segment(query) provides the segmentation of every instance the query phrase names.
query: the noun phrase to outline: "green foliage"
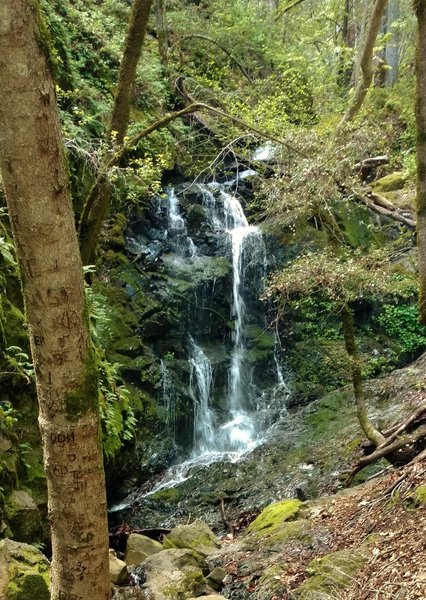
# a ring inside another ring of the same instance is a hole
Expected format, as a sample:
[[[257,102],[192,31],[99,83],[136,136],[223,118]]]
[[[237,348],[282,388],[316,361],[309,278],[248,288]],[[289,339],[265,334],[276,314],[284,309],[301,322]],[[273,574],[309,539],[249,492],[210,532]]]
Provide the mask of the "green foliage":
[[[403,304],[397,305],[385,304],[382,309],[381,313],[376,320],[383,328],[386,334],[397,342],[401,348],[401,351],[409,356],[412,356],[419,352],[424,350],[426,346],[426,328],[418,321],[418,309],[417,305],[411,304]]]
[[[99,292],[94,292],[92,288],[86,286],[86,297],[91,327],[91,332],[96,354],[99,378],[99,399],[103,439],[103,450],[107,459],[112,459],[127,440],[128,442],[133,438],[136,421],[130,401],[130,391],[122,382],[120,371],[121,365],[116,363],[112,364],[107,360],[104,350],[100,344],[101,338],[105,336],[110,326],[107,298]]]

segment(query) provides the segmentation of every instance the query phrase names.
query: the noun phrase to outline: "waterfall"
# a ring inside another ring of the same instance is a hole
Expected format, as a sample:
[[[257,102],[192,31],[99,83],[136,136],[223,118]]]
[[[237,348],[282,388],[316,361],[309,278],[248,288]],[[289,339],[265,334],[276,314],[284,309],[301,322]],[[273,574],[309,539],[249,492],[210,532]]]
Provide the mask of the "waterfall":
[[[173,249],[181,256],[192,258],[196,255],[197,250],[193,240],[189,237],[185,221],[180,212],[178,199],[173,188],[168,188],[168,228],[166,234],[167,237],[171,240]]]
[[[191,369],[190,374],[190,394],[194,402],[194,432],[193,455],[195,456],[216,450],[215,429],[215,414],[210,405],[210,399],[213,377],[213,369],[211,363],[202,349],[196,344],[190,335],[190,357],[189,361]]]
[[[176,398],[174,392],[174,387],[172,379],[168,370],[163,360],[160,361],[161,383],[161,387],[162,405],[165,411],[165,418],[166,424],[173,438],[176,436]]]

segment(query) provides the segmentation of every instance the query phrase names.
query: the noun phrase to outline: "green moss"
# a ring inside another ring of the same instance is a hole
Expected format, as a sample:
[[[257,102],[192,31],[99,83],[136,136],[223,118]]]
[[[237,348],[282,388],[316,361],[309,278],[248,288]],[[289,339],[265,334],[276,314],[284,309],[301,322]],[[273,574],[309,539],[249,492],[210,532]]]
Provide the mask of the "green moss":
[[[418,486],[411,495],[410,497],[415,506],[417,506],[426,505],[426,485],[421,485],[423,486]]]
[[[180,500],[182,496],[178,489],[174,488],[170,488],[165,490],[161,490],[152,495],[151,499],[161,502],[171,504],[176,504]]]
[[[260,515],[251,523],[248,529],[249,532],[255,532],[261,535],[270,534],[280,528],[283,522],[296,518],[303,503],[300,500],[292,499],[276,503],[270,505],[262,511]]]
[[[393,191],[398,190],[404,187],[407,182],[407,174],[400,172],[394,172],[378,180],[374,183],[373,190],[378,193],[383,192],[389,192]]]
[[[49,578],[40,573],[22,573],[15,578],[12,582],[10,582],[5,591],[5,600],[50,600],[49,583]]]
[[[301,600],[316,600],[323,597],[325,598],[329,595],[334,598],[338,592],[348,586],[351,581],[364,565],[367,560],[367,553],[365,548],[358,549],[344,550],[329,554],[310,562],[307,568],[308,578],[295,592],[295,597]]]
[[[186,568],[183,572],[183,577],[179,580],[163,588],[162,592],[167,597],[179,600],[183,600],[194,597],[199,596],[202,592],[206,585],[206,581],[201,572],[198,568]]]

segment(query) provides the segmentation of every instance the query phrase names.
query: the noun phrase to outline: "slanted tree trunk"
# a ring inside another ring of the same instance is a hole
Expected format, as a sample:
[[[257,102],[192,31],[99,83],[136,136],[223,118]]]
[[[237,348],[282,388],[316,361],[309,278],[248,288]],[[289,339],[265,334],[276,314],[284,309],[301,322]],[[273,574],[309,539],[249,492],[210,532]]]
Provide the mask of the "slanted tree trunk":
[[[109,137],[113,137],[116,145],[122,145],[127,131],[129,121],[131,102],[134,90],[134,84],[136,76],[136,70],[140,58],[152,4],[152,0],[133,0],[129,23],[126,36],[122,58],[119,71],[118,83],[109,130]]]
[[[341,121],[340,126],[349,121],[351,121],[355,118],[359,111],[370,87],[374,75],[373,60],[374,47],[380,27],[384,12],[387,4],[387,0],[376,0],[374,5],[373,10],[367,29],[361,55],[361,78],[356,84],[355,92],[346,112]]]
[[[380,433],[369,419],[365,400],[365,396],[361,368],[356,344],[353,317],[352,313],[349,307],[345,303],[341,310],[341,317],[343,328],[346,351],[350,358],[351,362],[351,376],[355,396],[357,411],[357,416],[360,424],[366,436],[376,447],[385,441],[385,437]]]
[[[417,240],[419,256],[418,264],[419,268],[420,301],[419,304],[421,322],[426,325],[426,0],[416,0],[414,4],[418,23],[417,53],[416,62],[417,90],[416,119],[417,127]]]
[[[21,273],[33,362],[35,366],[40,425],[48,490],[48,506],[52,537],[52,600],[107,600],[110,592],[105,487],[99,421],[97,373],[92,354],[85,308],[82,269],[73,216],[53,82],[48,68],[40,24],[37,0],[1,0],[0,8],[0,165]]]
[[[118,85],[114,103],[110,125],[107,136],[108,143],[119,147],[123,145],[127,131],[137,66],[140,58],[152,4],[152,0],[134,0],[131,11],[119,74]],[[79,224],[79,235],[81,256],[84,266],[95,262],[95,253],[102,225],[110,208],[112,189],[108,177],[108,173],[104,172],[102,176],[97,178],[84,205]],[[101,172],[106,165],[102,163],[100,167]],[[105,160],[109,161],[109,155]]]
[[[361,67],[362,49],[368,24],[371,4],[373,0],[363,0],[362,5],[362,15],[360,24],[359,31],[356,42],[357,50],[357,54],[354,66],[352,77],[352,82],[355,87],[360,78],[361,72]]]

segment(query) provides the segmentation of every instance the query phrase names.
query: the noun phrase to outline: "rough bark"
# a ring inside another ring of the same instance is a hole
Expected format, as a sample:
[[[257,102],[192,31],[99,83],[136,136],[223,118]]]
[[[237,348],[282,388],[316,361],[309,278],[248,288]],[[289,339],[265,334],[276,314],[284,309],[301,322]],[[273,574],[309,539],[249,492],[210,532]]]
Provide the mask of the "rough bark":
[[[152,4],[152,0],[134,0],[132,6],[119,73],[117,92],[115,98],[109,133],[110,137],[113,136],[116,144],[121,145],[126,134],[129,120],[131,101],[133,93],[137,66],[140,58]]]
[[[420,296],[419,304],[420,312],[420,319],[423,324],[426,324],[426,0],[416,0],[415,7],[418,24],[417,55],[416,62],[417,90],[416,118],[417,130],[417,240],[419,256],[419,274]]]
[[[346,112],[341,121],[340,126],[349,121],[353,120],[358,113],[366,96],[372,82],[374,73],[373,60],[374,47],[388,0],[376,0],[373,9],[366,33],[362,51],[360,64],[361,68],[361,76],[359,82],[357,82],[354,94]]]
[[[73,217],[54,89],[38,24],[40,16],[35,0],[2,0],[0,9],[0,165],[21,272],[31,348],[36,374],[40,429],[42,438],[48,491],[49,517],[52,533],[52,600],[105,600],[109,597],[108,544],[105,488],[99,425],[97,375],[92,356],[85,310],[82,269]]]
[[[367,438],[377,447],[384,442],[385,438],[375,427],[369,418],[366,405],[362,375],[356,344],[352,312],[347,305],[344,305],[341,311],[341,316],[343,327],[345,346],[347,352],[351,360],[351,376],[355,396],[357,411],[357,416],[360,424]]]

